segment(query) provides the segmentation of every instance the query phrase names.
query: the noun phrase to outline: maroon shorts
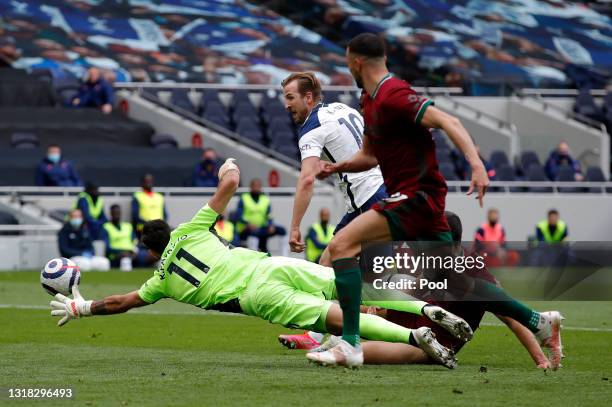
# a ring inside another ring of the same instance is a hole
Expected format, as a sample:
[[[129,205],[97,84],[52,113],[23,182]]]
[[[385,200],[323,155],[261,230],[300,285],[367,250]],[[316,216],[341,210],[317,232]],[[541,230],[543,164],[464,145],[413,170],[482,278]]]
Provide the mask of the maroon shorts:
[[[392,237],[394,241],[415,241],[419,240],[432,241],[443,241],[452,242],[452,236],[444,212],[444,206],[440,206],[432,197],[422,191],[418,191],[412,199],[408,197],[404,198],[391,197],[378,202],[372,206],[372,209],[384,215],[388,222]]]

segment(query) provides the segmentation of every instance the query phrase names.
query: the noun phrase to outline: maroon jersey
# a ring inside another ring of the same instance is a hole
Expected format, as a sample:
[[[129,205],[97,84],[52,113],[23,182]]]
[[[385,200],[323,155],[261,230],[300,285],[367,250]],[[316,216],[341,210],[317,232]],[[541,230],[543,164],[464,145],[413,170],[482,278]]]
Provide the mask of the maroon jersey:
[[[371,148],[379,163],[389,195],[400,193],[412,198],[417,190],[424,191],[444,208],[444,204],[447,188],[444,178],[439,171],[433,138],[428,129],[422,126],[420,122],[428,106],[434,102],[418,94],[404,81],[389,75],[382,79],[372,95],[364,94],[362,98],[362,106],[365,123],[364,133],[369,137]]]

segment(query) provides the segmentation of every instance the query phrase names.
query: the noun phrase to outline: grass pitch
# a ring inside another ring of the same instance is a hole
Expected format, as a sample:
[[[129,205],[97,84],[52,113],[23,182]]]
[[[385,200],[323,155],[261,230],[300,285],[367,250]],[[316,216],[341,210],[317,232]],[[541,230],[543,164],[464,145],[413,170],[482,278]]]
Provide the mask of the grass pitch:
[[[536,369],[525,351],[506,327],[487,325],[478,330],[474,339],[459,354],[459,367],[452,371],[439,366],[366,366],[357,371],[309,366],[302,352],[285,350],[277,343],[276,336],[289,330],[251,317],[207,312],[168,300],[123,315],[94,317],[69,322],[64,328],[58,328],[48,309],[51,298],[40,286],[38,272],[0,272],[0,405],[161,406],[267,406],[271,405],[304,406],[493,405],[609,405],[612,394],[612,304],[604,302],[564,302],[533,305],[538,309],[558,309],[567,317],[563,340],[566,357],[562,369],[556,372],[544,372]],[[85,273],[82,279],[81,292],[88,299],[135,290],[151,273],[138,271],[130,273]],[[74,388],[73,400],[9,400],[7,388],[27,388]]]

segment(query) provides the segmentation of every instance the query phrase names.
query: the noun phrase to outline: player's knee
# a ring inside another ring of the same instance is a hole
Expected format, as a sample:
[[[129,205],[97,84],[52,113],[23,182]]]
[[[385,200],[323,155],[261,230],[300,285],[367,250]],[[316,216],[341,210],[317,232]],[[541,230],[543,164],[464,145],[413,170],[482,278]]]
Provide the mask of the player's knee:
[[[338,235],[328,244],[329,253],[332,259],[334,259],[340,256],[347,255],[350,250],[352,243],[342,238],[342,235]]]

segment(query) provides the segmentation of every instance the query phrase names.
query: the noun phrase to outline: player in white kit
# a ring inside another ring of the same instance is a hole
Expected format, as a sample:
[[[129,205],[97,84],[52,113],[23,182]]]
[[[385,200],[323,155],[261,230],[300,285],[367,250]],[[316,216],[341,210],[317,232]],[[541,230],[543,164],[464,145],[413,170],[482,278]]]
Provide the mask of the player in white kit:
[[[301,167],[300,177],[297,184],[290,233],[290,247],[293,252],[303,252],[305,245],[301,237],[300,224],[311,201],[315,178],[319,170],[319,161],[323,159],[334,163],[349,159],[362,147],[362,139],[364,120],[358,111],[342,103],[323,103],[320,83],[314,74],[309,72],[292,73],[282,83],[286,109],[290,112],[294,121],[298,126]],[[378,166],[362,172],[352,173],[337,173],[333,181],[343,195],[346,207],[346,213],[335,229],[334,234],[360,214],[366,211],[374,204],[387,196],[380,170]],[[326,249],[321,257],[320,264],[332,266]]]
[[[311,201],[315,179],[319,169],[319,163],[321,159],[333,162],[340,162],[350,158],[361,149],[364,120],[358,111],[342,103],[323,103],[320,84],[313,72],[298,72],[290,75],[282,83],[286,110],[290,112],[293,120],[298,126],[301,169],[300,176],[296,187],[289,241],[292,252],[304,252],[305,246],[300,230],[300,224]],[[362,172],[352,173],[337,173],[333,180],[345,199],[346,213],[337,225],[334,234],[363,212],[367,211],[373,204],[387,197],[382,175],[378,166]],[[312,349],[319,346],[324,335],[313,332],[307,332],[303,334],[291,335],[280,335],[279,340],[283,345],[293,349]],[[331,266],[329,251],[325,249],[319,261],[322,265]]]

